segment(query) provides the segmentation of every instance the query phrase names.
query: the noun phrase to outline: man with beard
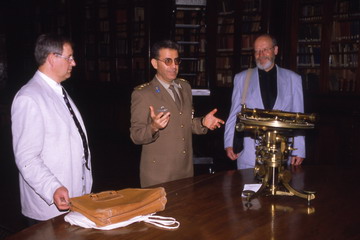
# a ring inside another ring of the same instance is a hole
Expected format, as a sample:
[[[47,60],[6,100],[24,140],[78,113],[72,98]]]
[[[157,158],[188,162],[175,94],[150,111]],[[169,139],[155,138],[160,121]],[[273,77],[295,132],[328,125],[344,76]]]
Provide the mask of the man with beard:
[[[289,70],[282,68],[275,64],[275,57],[278,52],[278,48],[276,39],[266,33],[256,38],[254,45],[254,55],[257,67],[253,69],[249,79],[245,102],[246,108],[251,108],[286,111],[291,112],[304,112],[303,101],[302,78],[297,74]],[[232,160],[237,160],[237,165],[238,169],[253,168],[255,164],[255,140],[249,135],[244,137],[243,150],[239,153],[234,153],[233,148],[233,142],[236,119],[236,114],[241,111],[241,102],[244,91],[244,82],[248,71],[246,70],[237,74],[234,79],[234,85],[232,97],[232,104],[229,116],[226,122],[224,138],[224,146],[227,156]],[[294,140],[294,150],[288,162],[294,165],[300,165],[305,157],[305,136],[296,136]]]

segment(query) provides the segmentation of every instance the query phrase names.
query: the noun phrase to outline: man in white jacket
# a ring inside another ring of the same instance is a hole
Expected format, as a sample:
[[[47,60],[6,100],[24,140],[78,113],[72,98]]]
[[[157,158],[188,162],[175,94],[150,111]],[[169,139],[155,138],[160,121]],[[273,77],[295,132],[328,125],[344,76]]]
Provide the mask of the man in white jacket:
[[[72,43],[66,38],[56,35],[44,34],[37,39],[35,50],[35,58],[39,66],[38,70],[30,81],[21,88],[14,98],[11,110],[13,146],[16,163],[19,170],[19,178],[22,213],[28,220],[29,225],[55,217],[69,209],[69,198],[80,196],[91,192],[92,180],[90,157],[85,127],[80,114],[71,98],[67,96],[69,106],[66,105],[64,98],[66,91],[62,88],[61,83],[70,77],[72,69],[76,64],[73,57]],[[78,122],[76,127],[74,116]],[[80,132],[79,127],[83,129],[81,135]]]

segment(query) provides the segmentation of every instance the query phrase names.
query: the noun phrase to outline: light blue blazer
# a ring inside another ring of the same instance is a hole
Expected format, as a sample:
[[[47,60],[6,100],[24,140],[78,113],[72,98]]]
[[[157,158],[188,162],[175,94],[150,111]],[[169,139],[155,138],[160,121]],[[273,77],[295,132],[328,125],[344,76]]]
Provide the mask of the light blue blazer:
[[[277,97],[273,109],[292,112],[304,112],[302,82],[301,77],[297,74],[287,69],[281,68],[276,65],[277,71]],[[232,103],[229,116],[226,122],[224,137],[224,148],[232,147],[233,143],[233,139],[236,120],[236,114],[241,111],[241,102],[243,91],[244,82],[246,77],[246,71],[243,71],[235,75],[234,82],[234,86],[232,96]],[[259,82],[258,68],[254,68],[251,76],[245,103],[248,108],[253,108],[264,109]],[[238,169],[253,168],[255,164],[255,140],[251,137],[244,137],[244,150],[239,155],[237,162]],[[305,158],[305,137],[300,135],[295,137],[294,142],[294,148],[297,148],[292,153],[293,156],[297,156]]]
[[[14,98],[11,110],[12,121],[13,146],[16,163],[20,173],[19,178],[22,213],[28,217],[39,220],[45,220],[64,213],[59,211],[53,202],[53,194],[58,187],[64,186],[68,189],[70,198],[80,196],[85,193],[90,193],[92,185],[92,178],[91,171],[83,169],[83,148],[82,141],[77,128],[61,95],[57,93],[42,78],[38,71],[29,82],[21,88]],[[69,97],[70,102],[77,117],[85,132],[85,127],[79,112],[71,99]]]

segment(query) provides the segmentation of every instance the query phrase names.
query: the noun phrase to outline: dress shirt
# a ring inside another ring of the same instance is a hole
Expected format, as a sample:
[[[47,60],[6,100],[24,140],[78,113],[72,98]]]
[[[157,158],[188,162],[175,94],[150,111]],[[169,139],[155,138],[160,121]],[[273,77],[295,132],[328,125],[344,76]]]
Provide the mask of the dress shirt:
[[[175,102],[175,98],[173,92],[169,89],[170,85],[169,83],[162,81],[157,78],[157,79],[161,84],[167,91],[170,95]],[[174,85],[174,88],[177,93],[179,96],[180,98],[179,89],[181,89],[181,85],[176,83],[174,80],[171,84]]]

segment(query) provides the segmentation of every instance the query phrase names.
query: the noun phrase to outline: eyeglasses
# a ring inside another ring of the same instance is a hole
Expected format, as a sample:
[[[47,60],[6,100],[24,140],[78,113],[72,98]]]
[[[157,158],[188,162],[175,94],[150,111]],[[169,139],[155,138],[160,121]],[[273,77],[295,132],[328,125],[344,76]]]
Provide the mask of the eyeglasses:
[[[160,61],[165,63],[165,65],[170,66],[173,64],[173,61],[175,65],[179,65],[181,63],[181,59],[180,58],[170,59],[172,58],[168,58],[162,59],[164,60],[158,59],[156,57],[156,60]]]
[[[254,50],[254,54],[257,55],[259,55],[261,53],[265,54],[269,54],[270,52],[271,51],[275,48],[273,47],[269,48],[263,48],[265,49]]]
[[[71,56],[67,57],[62,55],[63,54],[57,53],[52,53],[56,56],[64,59],[70,63],[76,60],[73,58],[75,57]]]

